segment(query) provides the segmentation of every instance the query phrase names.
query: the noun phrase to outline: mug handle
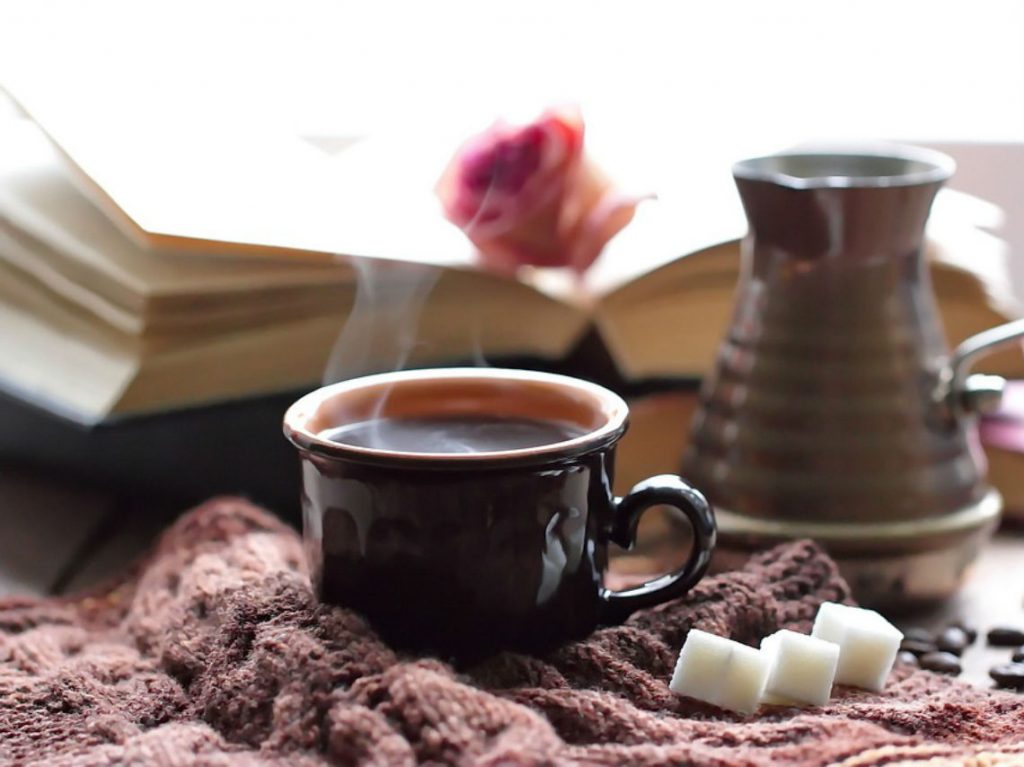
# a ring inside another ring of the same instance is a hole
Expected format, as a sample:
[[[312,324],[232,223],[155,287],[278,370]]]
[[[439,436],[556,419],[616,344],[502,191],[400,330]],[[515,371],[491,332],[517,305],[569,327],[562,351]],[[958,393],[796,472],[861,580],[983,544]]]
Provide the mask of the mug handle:
[[[639,521],[643,513],[652,506],[664,504],[679,509],[687,516],[693,531],[693,546],[686,562],[681,568],[652,580],[621,591],[602,589],[601,596],[606,622],[619,622],[633,612],[680,596],[690,590],[705,574],[714,548],[717,534],[715,518],[708,502],[702,494],[676,475],[658,475],[638,483],[622,498],[616,498],[611,526],[607,531],[607,538],[626,549],[633,547]]]

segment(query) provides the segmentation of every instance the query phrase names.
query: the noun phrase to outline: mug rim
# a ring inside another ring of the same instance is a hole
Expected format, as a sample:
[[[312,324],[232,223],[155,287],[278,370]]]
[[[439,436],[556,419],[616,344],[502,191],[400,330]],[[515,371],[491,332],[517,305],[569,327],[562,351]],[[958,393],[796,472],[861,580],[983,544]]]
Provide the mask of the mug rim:
[[[460,368],[453,367],[386,372],[358,377],[320,387],[302,396],[286,410],[283,421],[283,431],[288,440],[300,450],[331,459],[385,466],[403,465],[408,468],[436,469],[441,468],[460,469],[545,464],[576,457],[614,444],[625,433],[628,423],[628,405],[620,396],[603,386],[581,379],[555,373],[507,368]],[[533,447],[463,453],[415,452],[351,445],[326,439],[308,428],[308,423],[321,405],[332,399],[370,388],[419,381],[526,382],[550,386],[565,392],[582,394],[601,404],[602,424],[576,437]]]

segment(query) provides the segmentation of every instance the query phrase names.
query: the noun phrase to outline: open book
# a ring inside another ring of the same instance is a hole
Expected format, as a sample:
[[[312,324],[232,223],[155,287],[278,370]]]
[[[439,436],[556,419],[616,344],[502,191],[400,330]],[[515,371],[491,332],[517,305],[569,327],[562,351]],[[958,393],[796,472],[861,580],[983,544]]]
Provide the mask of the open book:
[[[72,121],[42,110],[46,134],[31,120],[11,119],[0,130],[0,388],[83,423],[317,385],[329,367],[334,377],[396,367],[528,357],[555,360],[566,357],[584,337],[599,336],[623,378],[699,378],[709,370],[730,316],[739,267],[738,242],[746,228],[724,157],[707,156],[690,167],[685,184],[660,192],[613,241],[582,285],[545,272],[514,280],[479,270],[464,236],[443,220],[430,190],[443,157],[414,146],[365,141],[332,155],[310,145],[326,165],[291,163],[270,137],[246,150],[273,156],[266,168],[317,166],[303,186],[295,176],[265,176],[297,183],[284,194],[249,174],[230,180],[211,169],[216,194],[236,194],[224,216],[217,215],[216,196],[178,206],[171,192],[116,157],[117,132],[76,131]],[[1019,314],[1006,293],[1006,247],[978,225],[983,202],[943,191],[930,226],[933,279],[951,342]],[[987,358],[983,369],[1022,376],[1019,354]],[[357,272],[372,273],[371,289],[357,300]],[[335,347],[348,322],[342,350]]]

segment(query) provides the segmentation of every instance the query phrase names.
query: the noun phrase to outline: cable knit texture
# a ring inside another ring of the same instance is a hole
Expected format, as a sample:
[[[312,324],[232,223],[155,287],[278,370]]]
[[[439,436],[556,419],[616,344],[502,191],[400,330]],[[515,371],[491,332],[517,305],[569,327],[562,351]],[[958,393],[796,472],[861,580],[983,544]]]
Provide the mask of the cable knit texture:
[[[807,631],[820,603],[850,596],[833,563],[810,541],[788,544],[757,556],[741,571],[707,579],[689,595],[540,657],[505,653],[463,670],[435,658],[400,655],[381,642],[363,618],[349,610],[319,605],[310,590],[299,536],[271,515],[237,499],[216,499],[187,514],[165,533],[149,556],[122,579],[78,598],[0,601],[0,764],[91,765],[490,765],[744,765],[1023,764],[1024,711],[1018,696],[984,691],[926,672],[898,669],[881,695],[839,688],[828,706],[816,709],[772,708],[747,719],[671,694],[666,684],[688,629],[699,628],[752,644],[781,627]]]

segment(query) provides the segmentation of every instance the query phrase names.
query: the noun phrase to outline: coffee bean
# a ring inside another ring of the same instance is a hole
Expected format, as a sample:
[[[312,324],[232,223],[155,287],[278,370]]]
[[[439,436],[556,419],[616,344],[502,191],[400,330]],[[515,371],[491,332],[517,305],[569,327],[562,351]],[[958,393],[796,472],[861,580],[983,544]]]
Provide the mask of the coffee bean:
[[[961,671],[961,666],[958,658],[953,654],[946,652],[930,652],[920,657],[919,661],[921,668],[939,673],[953,675],[958,675]]]
[[[904,639],[900,645],[900,650],[909,652],[915,655],[920,656],[937,650],[936,645],[930,641],[924,641],[909,639]]]
[[[1012,662],[1017,663],[1024,662],[1024,647],[1019,647],[1013,654],[1011,658]]]
[[[961,629],[967,636],[969,645],[974,643],[977,639],[978,635],[978,631],[976,627],[964,620],[958,620],[951,623],[950,626]]]
[[[949,627],[939,634],[936,640],[936,645],[938,650],[948,652],[955,655],[960,656],[970,643],[967,635],[960,627]]]
[[[912,653],[907,651],[900,651],[897,656],[897,661],[901,664],[915,667],[919,667],[918,657]]]
[[[904,639],[916,642],[930,643],[934,641],[934,633],[921,627],[911,627],[904,631]]]
[[[1014,627],[1001,626],[993,628],[988,631],[987,638],[988,644],[992,646],[1003,647],[1012,647],[1024,644],[1024,630]]]
[[[1007,663],[1005,664],[997,664],[990,669],[989,674],[999,687],[1009,688],[1024,689],[1024,664],[1020,663]]]

